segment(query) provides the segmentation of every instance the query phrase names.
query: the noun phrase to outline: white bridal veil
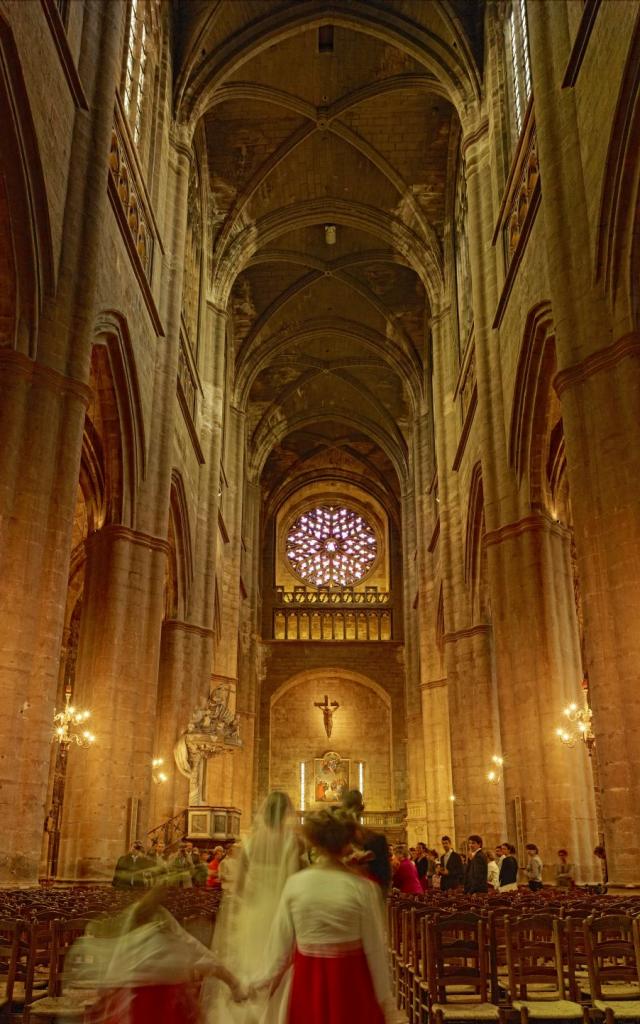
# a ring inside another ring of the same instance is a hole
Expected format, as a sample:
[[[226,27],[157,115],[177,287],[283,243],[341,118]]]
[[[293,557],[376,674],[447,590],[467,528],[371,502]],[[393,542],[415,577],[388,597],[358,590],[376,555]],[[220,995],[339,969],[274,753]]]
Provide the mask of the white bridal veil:
[[[269,794],[256,816],[250,836],[243,848],[237,873],[233,886],[225,892],[213,937],[213,950],[216,960],[220,961],[244,983],[267,971],[266,952],[270,929],[285,881],[301,867],[301,846],[296,834],[293,807],[288,795],[277,791]],[[232,1004],[227,987],[213,979],[206,984],[204,991],[205,1006],[209,1024],[223,1020],[232,1024],[275,1024],[285,1019],[290,978],[288,971],[278,989],[268,1001],[268,994],[242,1005]]]

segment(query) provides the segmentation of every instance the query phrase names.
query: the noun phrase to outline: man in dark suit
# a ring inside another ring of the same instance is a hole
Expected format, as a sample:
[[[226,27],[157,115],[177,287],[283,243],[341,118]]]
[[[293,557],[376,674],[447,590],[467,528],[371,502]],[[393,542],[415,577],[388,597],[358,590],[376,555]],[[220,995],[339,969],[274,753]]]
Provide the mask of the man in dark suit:
[[[453,849],[451,840],[449,836],[443,836],[441,840],[444,852],[440,859],[438,873],[441,877],[440,887],[442,891],[447,891],[459,888],[464,884],[464,868],[461,856]]]
[[[388,844],[386,838],[383,834],[374,832],[361,824],[360,819],[364,811],[363,794],[358,790],[352,790],[342,793],[342,808],[357,821],[359,825],[356,841],[361,848],[370,855],[366,863],[367,871],[372,880],[376,881],[384,893],[388,891],[391,881],[391,870]]]
[[[468,847],[469,853],[465,870],[464,887],[466,893],[488,892],[488,863],[482,847],[482,838],[475,834],[468,837]]]
[[[150,883],[151,873],[155,865],[153,860],[145,855],[142,842],[134,841],[129,852],[118,859],[115,869],[112,885],[117,888],[144,887]]]

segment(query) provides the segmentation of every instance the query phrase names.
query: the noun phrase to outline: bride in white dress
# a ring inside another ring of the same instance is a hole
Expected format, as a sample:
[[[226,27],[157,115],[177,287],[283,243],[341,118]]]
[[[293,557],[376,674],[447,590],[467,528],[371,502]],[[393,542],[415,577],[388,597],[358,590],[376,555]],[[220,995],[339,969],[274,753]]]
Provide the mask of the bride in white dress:
[[[245,982],[266,970],[266,953],[267,941],[283,888],[288,878],[300,869],[303,847],[295,830],[293,806],[287,794],[275,790],[268,796],[256,817],[251,834],[242,851],[234,886],[225,893],[215,929],[212,949],[217,959],[234,972],[241,982]],[[231,1002],[227,987],[215,981],[208,983],[204,993],[204,1003],[210,1024],[222,1021],[229,1024],[278,1024],[287,1008],[291,972],[286,972],[274,997],[267,1002],[267,994],[263,993],[241,1006]]]

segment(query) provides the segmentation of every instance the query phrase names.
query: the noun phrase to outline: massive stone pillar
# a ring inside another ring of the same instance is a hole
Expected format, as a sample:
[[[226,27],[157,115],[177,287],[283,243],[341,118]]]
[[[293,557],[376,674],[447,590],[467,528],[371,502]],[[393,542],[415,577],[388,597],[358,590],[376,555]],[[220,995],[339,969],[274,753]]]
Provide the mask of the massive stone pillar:
[[[593,785],[586,749],[570,750],[561,744],[556,735],[564,706],[579,695],[582,671],[573,587],[569,531],[541,512],[489,533],[486,539],[492,582],[496,663],[503,748],[506,759],[504,778],[510,824],[521,820],[524,840],[537,843],[549,863],[561,846],[569,848],[581,881],[594,878],[592,851],[596,829]]]
[[[454,814],[456,841],[464,840],[470,832],[481,832],[487,843],[494,843],[504,830],[504,803],[501,784],[493,786],[486,780],[492,756],[501,753],[501,744],[493,663],[491,626],[472,604],[469,581],[464,576],[466,535],[464,519],[468,499],[457,472],[452,471],[460,430],[460,419],[455,397],[458,368],[453,358],[454,347],[448,311],[434,323],[435,404],[437,427],[440,565],[443,577],[445,658],[438,674],[444,679],[442,669],[446,669],[446,685],[433,686],[430,699],[441,703],[446,692],[447,706],[437,708],[437,721],[450,721],[450,749],[449,820]],[[441,817],[445,812],[442,785],[440,792]],[[485,409],[485,418],[490,417],[491,409]]]
[[[162,625],[155,735],[153,757],[163,759],[162,770],[167,777],[167,782],[155,784],[152,794],[149,824],[152,829],[164,823],[188,807],[189,780],[179,772],[175,763],[173,751],[179,737],[184,730],[199,700],[208,695],[213,641],[213,630],[187,622],[175,620],[165,620]]]
[[[157,695],[159,647],[163,605],[163,589],[167,553],[166,543],[117,525],[104,527],[88,539],[84,592],[74,702],[92,710],[96,744],[88,750],[71,750],[64,806],[60,863],[62,876],[96,879],[110,877],[117,857],[125,850],[128,826],[135,836],[137,820],[144,821],[148,807]]]
[[[57,294],[45,296],[38,337],[31,340],[36,362],[10,349],[0,354],[0,571],[2,578],[2,614],[0,618],[0,809],[4,822],[0,882],[32,881],[37,878],[50,756],[50,742],[67,583],[71,538],[86,402],[101,232],[107,213],[107,165],[113,114],[113,94],[119,71],[122,11],[118,5],[87,4],[85,9],[79,70],[89,102],[89,112],[77,110],[71,149]]]
[[[410,843],[423,840],[425,793],[425,757],[422,721],[422,706],[420,686],[419,637],[419,622],[415,607],[415,599],[418,582],[415,561],[417,546],[417,532],[415,498],[414,492],[405,490],[402,495],[402,525],[404,561],[403,572],[405,689],[405,702],[407,749],[406,760],[407,782],[407,835]]]
[[[492,629],[489,624],[479,624],[446,635],[450,722],[453,727],[451,742],[452,783],[455,797],[454,812],[458,842],[474,832],[480,832],[488,849],[504,838],[506,822],[503,785],[499,774],[494,784],[488,780],[493,755],[501,755],[504,731],[500,730],[497,696],[493,670]]]
[[[576,113],[576,89],[561,87],[572,43],[564,4],[529,4],[529,14],[537,132],[551,293],[558,359],[557,390],[561,400],[585,630],[585,650],[597,745],[603,821],[610,879],[613,884],[640,884],[640,746],[637,740],[640,724],[640,461],[640,337],[636,323],[613,318],[593,268],[594,248],[589,212],[593,200],[586,192]],[[637,11],[633,5],[620,5],[621,31],[632,30]]]
[[[210,802],[238,806],[244,813],[242,824],[243,829],[247,828],[251,801],[252,773],[251,759],[252,735],[247,736],[247,725],[252,734],[253,720],[250,714],[247,720],[245,694],[238,691],[238,661],[239,639],[242,616],[241,602],[245,599],[241,576],[243,560],[243,515],[246,483],[244,475],[245,463],[245,416],[239,409],[232,405],[227,408],[228,421],[227,442],[227,487],[222,489],[221,506],[226,532],[225,543],[219,547],[217,563],[218,573],[217,583],[221,609],[220,634],[215,650],[213,667],[214,679],[229,681],[234,686],[236,694],[236,706],[241,718],[241,735],[246,744],[243,750],[219,755],[209,760],[207,782]]]

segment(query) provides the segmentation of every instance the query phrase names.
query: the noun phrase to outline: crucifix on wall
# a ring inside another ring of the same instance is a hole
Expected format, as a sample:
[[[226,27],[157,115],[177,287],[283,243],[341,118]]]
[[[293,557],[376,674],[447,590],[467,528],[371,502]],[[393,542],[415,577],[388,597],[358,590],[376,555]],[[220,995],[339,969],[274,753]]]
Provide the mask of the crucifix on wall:
[[[324,702],[314,702],[314,706],[318,708],[322,711],[325,729],[327,737],[330,737],[332,732],[333,718],[334,711],[336,711],[340,706],[338,702],[334,700],[330,703],[327,694],[324,697]]]

